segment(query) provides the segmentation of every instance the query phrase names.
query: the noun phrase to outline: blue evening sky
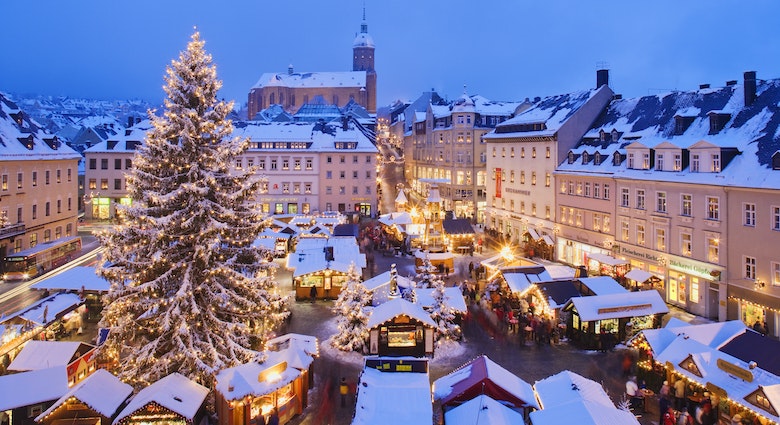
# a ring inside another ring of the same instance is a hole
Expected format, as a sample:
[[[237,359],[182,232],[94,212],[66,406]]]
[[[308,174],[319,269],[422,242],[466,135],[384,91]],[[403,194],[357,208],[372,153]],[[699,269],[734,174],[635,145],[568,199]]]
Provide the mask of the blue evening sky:
[[[411,100],[431,87],[450,99],[461,95],[465,83],[469,92],[497,100],[514,100],[593,88],[598,67],[610,68],[611,87],[627,98],[677,89],[690,91],[703,82],[722,87],[727,80],[741,80],[743,71],[756,70],[760,79],[780,78],[780,2],[772,0],[739,1],[725,0],[582,1],[462,0],[366,0],[368,29],[376,44],[376,67],[378,75],[378,107],[399,99]],[[224,84],[220,96],[245,104],[247,93],[263,72],[286,72],[289,63],[298,71],[351,71],[351,46],[362,19],[362,0],[239,0],[223,2],[196,0],[136,0],[123,2],[102,0],[1,1],[0,91],[108,99],[141,99],[161,103],[164,67],[184,49],[196,24],[217,66],[218,75]]]

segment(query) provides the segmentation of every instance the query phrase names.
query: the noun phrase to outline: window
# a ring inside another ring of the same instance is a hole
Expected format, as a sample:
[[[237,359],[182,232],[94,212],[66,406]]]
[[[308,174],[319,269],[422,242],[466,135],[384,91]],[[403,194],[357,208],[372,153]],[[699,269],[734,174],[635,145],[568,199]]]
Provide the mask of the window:
[[[604,215],[603,218],[603,231],[606,232],[610,232],[611,228],[610,227],[610,216],[608,215]]]
[[[352,176],[353,174],[353,179],[357,179],[358,177],[358,172],[357,170],[353,170]]]
[[[289,170],[289,159],[285,158],[283,158],[282,161],[282,169],[285,170]]]
[[[312,170],[313,168],[313,161],[311,158],[307,158],[306,160],[305,158],[305,164],[306,170]]]
[[[682,168],[682,163],[681,154],[675,154],[674,157],[674,171],[680,171]]]
[[[371,193],[371,186],[365,186],[365,193],[366,195],[370,195]]]
[[[637,224],[636,227],[636,241],[637,245],[645,245],[645,228],[644,224]]]
[[[114,190],[121,190],[121,179],[114,179]]]
[[[712,157],[712,172],[720,172],[721,170],[720,154],[713,154]]]
[[[130,169],[132,166],[132,160],[130,159],[126,159],[125,162],[125,169]]]
[[[90,179],[88,184],[88,188],[91,190],[96,190],[97,188],[97,186],[96,179]]]
[[[772,276],[772,280],[771,282],[772,286],[780,286],[780,263],[776,262],[772,262],[771,265]]]
[[[37,185],[37,171],[33,171],[32,173],[32,177],[31,182],[33,187],[36,187]]]
[[[114,162],[114,168],[115,170],[119,170],[122,169],[122,160],[120,159],[115,159]]]
[[[603,187],[603,199],[605,200],[609,200],[610,198],[610,185],[605,183]]]
[[[656,170],[663,170],[664,168],[664,155],[662,154],[657,154],[656,157]]]
[[[304,192],[308,194],[312,193],[312,183],[304,183]]]
[[[551,183],[551,175],[550,173],[546,173],[545,176],[545,187],[550,187]]]
[[[346,192],[345,186],[340,186],[339,189],[339,193],[340,195],[344,195]]]
[[[327,156],[326,159],[326,163],[332,163],[332,156]]]
[[[707,197],[707,220],[719,220],[719,198],[715,197]]]
[[[68,198],[68,211],[71,211],[72,209],[72,199],[70,198]]]
[[[655,249],[661,251],[666,251],[666,237],[665,239],[666,234],[665,229],[661,229],[659,228],[657,229],[656,230],[656,245]]]
[[[535,171],[532,171],[531,176],[531,185],[536,185],[537,181],[537,176]]]
[[[621,188],[621,207],[629,207],[629,200],[630,196],[628,188]]]
[[[47,201],[45,204],[45,215],[46,217],[50,216],[50,202]]]
[[[756,257],[745,256],[743,257],[744,263],[744,273],[743,277],[746,279],[756,280]]]
[[[627,168],[632,169],[634,168],[635,157],[633,152],[629,152],[631,153],[628,153],[628,157],[627,160],[628,160],[627,164]]]
[[[101,190],[108,190],[108,179],[101,179]]]
[[[599,214],[595,214],[594,212],[592,219],[592,229],[596,231],[601,231],[601,220],[602,216]]]
[[[90,158],[89,161],[89,169],[93,170],[97,169],[97,165],[96,158]]]
[[[524,147],[521,147],[521,158],[525,158],[525,151]]]
[[[549,205],[545,206],[545,217],[546,219],[550,219],[551,215],[551,209]]]
[[[650,168],[650,158],[649,153],[643,153],[643,157],[642,168],[646,170]]]
[[[567,185],[565,181],[562,180],[560,184],[560,192],[562,193],[566,193],[566,189]]]
[[[302,193],[301,192],[301,184],[299,183],[293,183],[293,193],[298,194]]]
[[[57,212],[59,215],[62,211],[62,202],[59,198],[57,201]]]
[[[326,179],[332,179],[332,171],[328,170],[327,172],[326,170]]]
[[[646,209],[645,208],[645,191],[642,189],[637,189],[636,194],[636,208],[642,210]]]
[[[45,185],[49,185],[50,183],[50,172],[51,171],[47,170],[45,172]]]
[[[101,170],[108,170],[108,158],[102,158],[101,161]]]
[[[719,239],[715,236],[707,236],[708,257],[708,261],[712,263],[718,263],[719,259]]]
[[[457,174],[458,176],[456,184],[463,184],[462,181],[462,171],[458,171]],[[510,183],[514,183],[515,179],[515,172],[516,171],[512,170],[510,172]],[[523,172],[521,170],[521,175],[525,176],[524,175]]]
[[[601,193],[600,188],[601,187],[599,183],[594,183],[593,186],[593,197],[598,199],[599,198],[601,197]]]
[[[33,220],[37,218],[37,206],[38,205],[34,204],[32,206],[32,218]]]
[[[582,222],[583,215],[581,210],[577,210],[576,215],[576,223],[577,227],[582,227],[583,225],[583,220]]]
[[[293,166],[294,170],[301,170],[301,159],[299,158],[295,158],[293,161]]]
[[[8,176],[7,174],[3,174],[2,177],[2,181],[1,186],[3,191],[7,191],[8,189]]]
[[[583,188],[583,183],[581,182],[577,182],[576,191],[576,192],[578,196],[582,196]]]
[[[573,181],[569,181],[568,184],[568,194],[570,195],[574,195],[574,188],[575,184]]]
[[[61,170],[59,169],[57,170],[56,171],[56,183],[61,183]]]
[[[277,159],[271,159],[270,164],[270,169],[273,170],[277,170],[277,168],[278,164]],[[278,204],[276,205],[280,205],[282,204]]]
[[[780,207],[776,206],[772,206],[771,208],[772,216],[772,229],[775,230],[780,230]]]
[[[365,173],[365,178],[367,179],[371,179],[371,170],[366,170]]]
[[[546,147],[546,158],[550,158],[551,156],[551,151],[550,147]]]
[[[532,158],[536,158],[536,147],[532,147]]]
[[[332,194],[332,187],[330,186],[326,186],[326,188],[325,193],[329,195]]]
[[[506,156],[506,152],[505,147],[502,147],[501,154],[502,157],[505,157]]]
[[[754,203],[743,203],[743,209],[744,213],[743,218],[743,225],[746,226],[755,227],[756,223],[756,207]]]
[[[510,147],[510,157],[513,158],[515,157],[515,152],[514,147]]]
[[[656,195],[657,195],[656,210],[657,212],[662,213],[666,213],[667,211],[667,196],[666,192],[657,192]]]
[[[688,194],[681,194],[681,209],[680,216],[692,217],[692,195]]]
[[[589,182],[585,182],[584,187],[584,196],[586,197],[590,197],[591,195],[591,183]]]
[[[520,184],[525,184],[525,173],[526,172],[522,171],[520,173]],[[514,175],[514,171],[512,171],[511,174],[512,178]]]
[[[342,179],[345,179],[345,175],[346,175],[344,170],[341,170],[339,173],[340,177],[338,178]]]
[[[285,193],[289,193],[290,189],[290,185],[289,182],[283,182],[282,185],[282,192]]]
[[[687,231],[680,233],[680,251],[683,256],[691,257],[692,253],[692,234]]]
[[[691,172],[699,172],[700,159],[698,154],[693,154],[691,160]]]

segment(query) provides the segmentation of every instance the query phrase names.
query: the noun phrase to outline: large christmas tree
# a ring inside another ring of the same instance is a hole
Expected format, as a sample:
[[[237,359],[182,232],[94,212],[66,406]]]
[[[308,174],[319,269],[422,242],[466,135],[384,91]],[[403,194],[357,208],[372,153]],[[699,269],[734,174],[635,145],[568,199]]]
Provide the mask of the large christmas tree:
[[[216,99],[221,83],[216,77],[216,68],[196,31],[184,52],[167,67],[165,108],[163,118],[150,114],[153,126],[134,158],[126,183],[133,204],[120,210],[120,224],[99,235],[104,247],[106,264],[97,271],[111,283],[100,326],[111,330],[102,352],[118,359],[120,377],[139,384],[152,382],[172,372],[178,372],[210,387],[215,371],[252,360],[266,338],[288,314],[288,299],[277,293],[272,264],[264,260],[264,253],[251,245],[263,226],[263,217],[251,202],[261,182],[251,169],[234,169],[235,159],[247,149],[249,141],[231,137],[233,123],[226,118],[233,105]]]

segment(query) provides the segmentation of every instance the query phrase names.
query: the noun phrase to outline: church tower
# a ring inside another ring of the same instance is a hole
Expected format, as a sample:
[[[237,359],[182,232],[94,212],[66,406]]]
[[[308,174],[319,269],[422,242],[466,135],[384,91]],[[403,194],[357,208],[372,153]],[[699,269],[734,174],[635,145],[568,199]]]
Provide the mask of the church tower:
[[[374,66],[374,58],[375,46],[372,38],[367,31],[367,24],[365,16],[365,4],[363,10],[363,19],[360,32],[356,37],[353,44],[353,71],[365,71],[366,75],[365,100],[364,104],[369,113],[376,113],[376,82],[377,78]]]

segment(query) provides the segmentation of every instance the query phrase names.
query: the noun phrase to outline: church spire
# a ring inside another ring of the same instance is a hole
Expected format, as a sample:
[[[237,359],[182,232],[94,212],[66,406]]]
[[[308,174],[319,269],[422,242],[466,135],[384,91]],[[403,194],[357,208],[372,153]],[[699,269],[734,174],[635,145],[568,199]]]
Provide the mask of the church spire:
[[[361,25],[361,34],[367,34],[367,30],[366,13],[365,0],[363,3],[363,17]]]

